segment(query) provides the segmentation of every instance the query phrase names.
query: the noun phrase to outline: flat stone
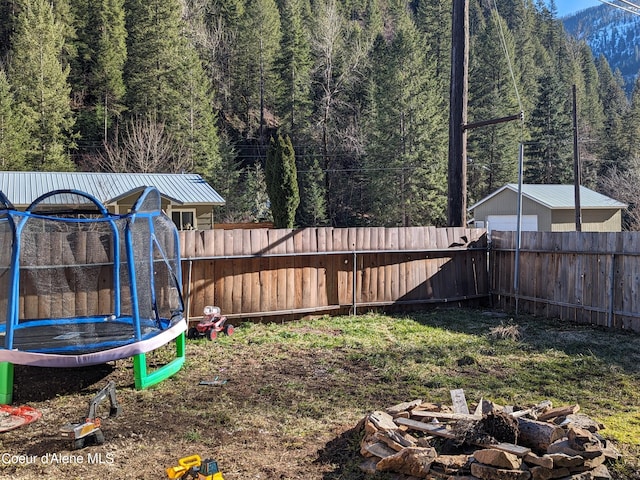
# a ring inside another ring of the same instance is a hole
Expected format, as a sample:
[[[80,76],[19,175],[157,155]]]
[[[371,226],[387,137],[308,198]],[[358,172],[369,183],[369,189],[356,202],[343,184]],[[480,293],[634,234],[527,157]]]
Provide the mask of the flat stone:
[[[392,416],[385,412],[381,411],[375,411],[370,413],[368,417],[375,427],[382,430],[388,430],[397,429],[398,427],[394,422]]]
[[[539,466],[535,466],[529,469],[532,480],[550,480],[552,476],[552,469]]]
[[[566,439],[552,443],[547,449],[547,454],[564,454],[570,456],[580,456],[584,458],[594,458],[599,456],[603,454],[603,449],[598,449],[591,451],[579,451],[574,449],[569,445],[569,441]]]
[[[529,465],[540,466],[549,469],[553,469],[553,459],[546,455],[542,456],[539,456],[532,452],[531,452],[524,456],[524,462]]]
[[[365,444],[364,448],[367,452],[374,456],[382,458],[386,458],[394,455],[396,452],[390,448],[385,444],[381,442],[378,442],[366,445]]]
[[[547,454],[553,461],[554,468],[565,467],[569,468],[572,467],[576,467],[584,465],[585,458],[578,456],[572,456],[562,453],[556,453],[554,454]]]
[[[612,480],[612,478],[608,469],[605,465],[600,465],[591,471],[592,479],[595,480]]]
[[[577,427],[572,427],[568,429],[567,436],[569,446],[575,450],[582,451],[589,447],[600,447],[601,445],[599,440],[589,430]]]
[[[473,457],[469,455],[438,455],[434,460],[433,464],[437,464],[449,469],[460,469],[468,466]]]
[[[386,412],[391,415],[396,415],[401,412],[410,410],[419,406],[423,403],[421,399],[417,399],[409,402],[404,402],[390,407],[386,409]]]
[[[474,452],[473,457],[479,462],[483,464],[499,468],[510,469],[519,469],[522,464],[522,460],[514,454],[494,449],[482,449]]]
[[[381,460],[376,467],[378,471],[393,472],[402,473],[408,475],[412,475],[421,478],[428,478],[430,467],[437,455],[436,449],[431,448],[408,447],[396,453]]]
[[[583,414],[579,414],[575,414],[567,415],[559,425],[568,428],[580,428],[588,430],[593,433],[594,433],[605,428],[603,424],[595,421],[588,416]]]
[[[530,471],[501,469],[478,463],[471,463],[471,474],[483,480],[531,480],[531,475]]]
[[[564,476],[555,480],[613,480],[606,466],[602,465],[591,470],[581,473],[572,474],[567,476]]]

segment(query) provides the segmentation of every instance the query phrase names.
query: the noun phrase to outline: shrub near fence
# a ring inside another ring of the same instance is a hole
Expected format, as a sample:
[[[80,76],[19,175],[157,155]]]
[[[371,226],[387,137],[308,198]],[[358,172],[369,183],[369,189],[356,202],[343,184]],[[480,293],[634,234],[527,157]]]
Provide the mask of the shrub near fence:
[[[411,227],[407,228],[328,228],[183,231],[181,237],[184,290],[189,316],[200,317],[205,305],[216,304],[229,318],[296,317],[315,314],[356,312],[363,308],[391,307],[401,308],[430,303],[477,302],[488,297],[486,234],[485,229]]]
[[[519,283],[515,289],[516,232],[492,232],[490,263],[491,290],[497,307],[527,313],[566,320],[640,332],[640,299],[637,294],[640,283],[640,232],[605,233],[589,232],[522,232],[519,257]]]

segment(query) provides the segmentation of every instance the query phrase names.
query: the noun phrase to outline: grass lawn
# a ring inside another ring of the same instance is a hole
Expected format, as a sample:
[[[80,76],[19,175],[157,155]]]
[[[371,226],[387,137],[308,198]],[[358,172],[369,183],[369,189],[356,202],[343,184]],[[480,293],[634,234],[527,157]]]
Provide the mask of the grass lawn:
[[[283,323],[237,325],[234,336],[188,342],[186,366],[174,377],[146,391],[133,390],[129,361],[120,361],[107,370],[84,369],[76,374],[85,377],[77,388],[63,387],[70,374],[16,367],[17,400],[43,410],[43,420],[0,436],[1,451],[38,456],[55,451],[69,453],[55,436],[56,426],[72,420],[109,378],[116,381],[123,418],[104,420],[106,444],[85,449],[79,455],[102,453],[111,463],[74,465],[32,465],[0,464],[0,477],[32,479],[45,472],[58,478],[165,478],[164,469],[177,463],[178,458],[196,453],[217,459],[226,480],[275,479],[337,480],[374,478],[360,472],[358,421],[369,412],[414,399],[451,404],[450,389],[463,388],[472,407],[481,397],[502,405],[529,406],[548,399],[556,406],[579,404],[582,412],[606,425],[601,433],[616,443],[624,458],[609,468],[616,479],[640,479],[640,363],[640,335],[525,317],[514,319],[477,310],[439,309],[395,316],[372,314]],[[199,381],[217,378],[228,382],[217,386],[199,385]],[[393,478],[379,474],[375,478]]]

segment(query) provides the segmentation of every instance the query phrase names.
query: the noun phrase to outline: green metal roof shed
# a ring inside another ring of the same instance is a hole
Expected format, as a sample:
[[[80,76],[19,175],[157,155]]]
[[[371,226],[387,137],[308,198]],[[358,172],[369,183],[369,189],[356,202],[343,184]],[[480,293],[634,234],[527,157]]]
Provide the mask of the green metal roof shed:
[[[226,204],[224,200],[199,174],[139,173],[57,172],[24,172],[2,171],[0,175],[0,189],[17,209],[25,209],[38,197],[53,190],[67,189],[80,190],[93,196],[101,202],[113,213],[126,213],[131,207],[139,194],[146,186],[156,187],[162,196],[162,207],[180,228],[191,229],[191,228],[208,229],[213,226],[213,207]]]
[[[524,184],[522,188],[522,231],[575,231],[575,198],[573,185],[539,184]],[[472,215],[475,226],[486,228],[490,230],[515,230],[517,223],[518,184],[507,184],[468,208]],[[600,232],[621,231],[622,211],[628,205],[582,186],[580,186],[580,201],[582,220],[582,230]]]

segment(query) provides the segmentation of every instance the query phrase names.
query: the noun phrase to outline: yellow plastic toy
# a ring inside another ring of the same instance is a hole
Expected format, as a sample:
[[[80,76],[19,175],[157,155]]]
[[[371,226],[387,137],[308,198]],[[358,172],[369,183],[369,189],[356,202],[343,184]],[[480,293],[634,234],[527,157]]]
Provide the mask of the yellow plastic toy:
[[[182,458],[178,460],[178,466],[169,467],[166,471],[169,479],[186,479],[188,475],[191,479],[205,480],[224,480],[221,472],[219,471],[217,462],[212,459],[205,459],[203,462],[199,455],[195,454],[190,456]]]

